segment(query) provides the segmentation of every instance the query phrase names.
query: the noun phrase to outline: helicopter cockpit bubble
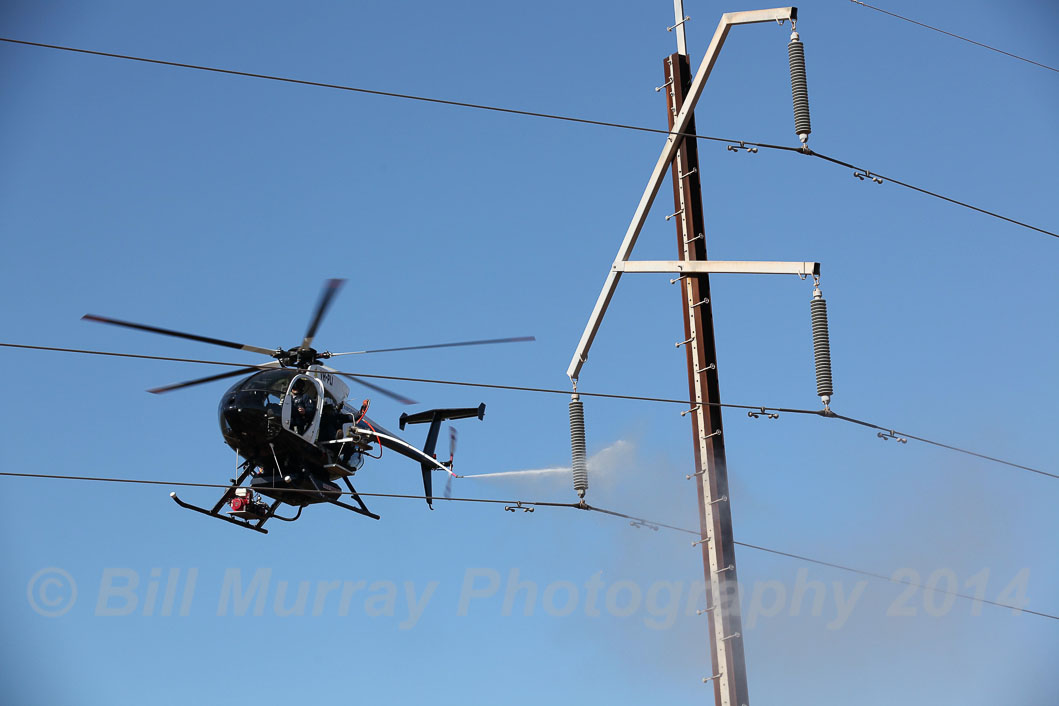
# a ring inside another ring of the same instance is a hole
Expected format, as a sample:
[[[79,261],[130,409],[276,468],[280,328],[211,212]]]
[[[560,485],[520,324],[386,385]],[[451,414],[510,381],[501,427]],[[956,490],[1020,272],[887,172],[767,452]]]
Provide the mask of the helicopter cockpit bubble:
[[[313,442],[319,429],[323,405],[324,390],[321,382],[312,377],[299,373],[293,377],[282,404],[282,421],[283,427],[301,436],[308,441]]]
[[[246,437],[265,433],[270,418],[278,428],[284,396],[290,384],[291,379],[297,375],[297,371],[285,370],[270,370],[256,373],[237,382],[223,394],[219,408],[219,415],[222,432],[226,439],[230,437],[234,440],[242,439],[242,443],[246,443]]]

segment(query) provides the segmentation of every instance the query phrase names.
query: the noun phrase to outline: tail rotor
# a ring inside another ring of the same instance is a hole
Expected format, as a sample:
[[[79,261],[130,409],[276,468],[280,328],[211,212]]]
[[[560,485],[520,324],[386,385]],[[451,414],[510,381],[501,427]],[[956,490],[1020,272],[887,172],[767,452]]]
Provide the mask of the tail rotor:
[[[455,475],[453,471],[454,453],[456,448],[457,436],[456,428],[449,426],[450,450],[450,458],[447,465],[449,470],[449,472],[444,492],[444,498],[451,499],[452,495],[451,493],[452,479]]]

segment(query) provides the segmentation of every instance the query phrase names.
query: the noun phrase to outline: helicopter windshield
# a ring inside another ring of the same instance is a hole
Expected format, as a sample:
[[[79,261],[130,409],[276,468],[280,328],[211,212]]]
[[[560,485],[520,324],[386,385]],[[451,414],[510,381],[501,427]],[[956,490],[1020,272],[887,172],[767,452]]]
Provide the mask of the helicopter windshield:
[[[222,407],[236,402],[237,398],[239,407],[258,407],[263,408],[281,403],[291,381],[299,372],[294,370],[280,369],[256,373],[232,386],[225,394],[222,400]]]
[[[291,380],[299,372],[290,370],[275,370],[255,374],[236,386],[238,390],[266,390],[281,396],[285,393]]]

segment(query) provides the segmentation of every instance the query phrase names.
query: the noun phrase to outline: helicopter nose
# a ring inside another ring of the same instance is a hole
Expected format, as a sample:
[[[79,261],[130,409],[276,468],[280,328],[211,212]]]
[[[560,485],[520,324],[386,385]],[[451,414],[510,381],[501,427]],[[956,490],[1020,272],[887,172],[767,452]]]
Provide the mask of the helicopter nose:
[[[227,438],[229,436],[234,436],[238,438],[246,437],[247,433],[251,430],[247,416],[244,411],[233,406],[222,410],[221,416],[222,420],[222,430]]]

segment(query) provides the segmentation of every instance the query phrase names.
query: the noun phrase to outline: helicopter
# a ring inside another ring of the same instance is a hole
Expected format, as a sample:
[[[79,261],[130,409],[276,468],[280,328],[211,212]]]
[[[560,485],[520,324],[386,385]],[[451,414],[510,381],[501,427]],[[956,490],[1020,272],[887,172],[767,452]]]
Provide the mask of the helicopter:
[[[435,409],[399,416],[400,431],[410,424],[429,424],[425,442],[421,449],[409,443],[367,416],[368,398],[356,409],[347,400],[351,390],[341,378],[346,378],[409,406],[416,402],[380,386],[324,365],[321,361],[344,355],[530,341],[536,338],[528,336],[336,353],[312,348],[318,328],[345,279],[327,280],[300,346],[271,349],[90,314],[81,319],[271,356],[274,361],[148,390],[159,394],[234,377],[243,377],[223,394],[217,411],[223,439],[243,460],[219,500],[209,509],[185,502],[174,492],[169,495],[180,507],[265,534],[264,524],[271,519],[293,522],[308,505],[327,503],[373,519],[381,517],[369,510],[350,480],[369,458],[380,458],[383,447],[419,463],[426,503],[433,510],[432,474],[438,471],[447,473],[449,482],[457,475],[452,471],[456,434],[450,426],[450,460],[438,461],[435,451],[442,421],[469,418],[484,419],[485,403],[476,407]],[[297,508],[293,516],[278,514],[281,503]],[[354,504],[343,502],[342,482]]]

